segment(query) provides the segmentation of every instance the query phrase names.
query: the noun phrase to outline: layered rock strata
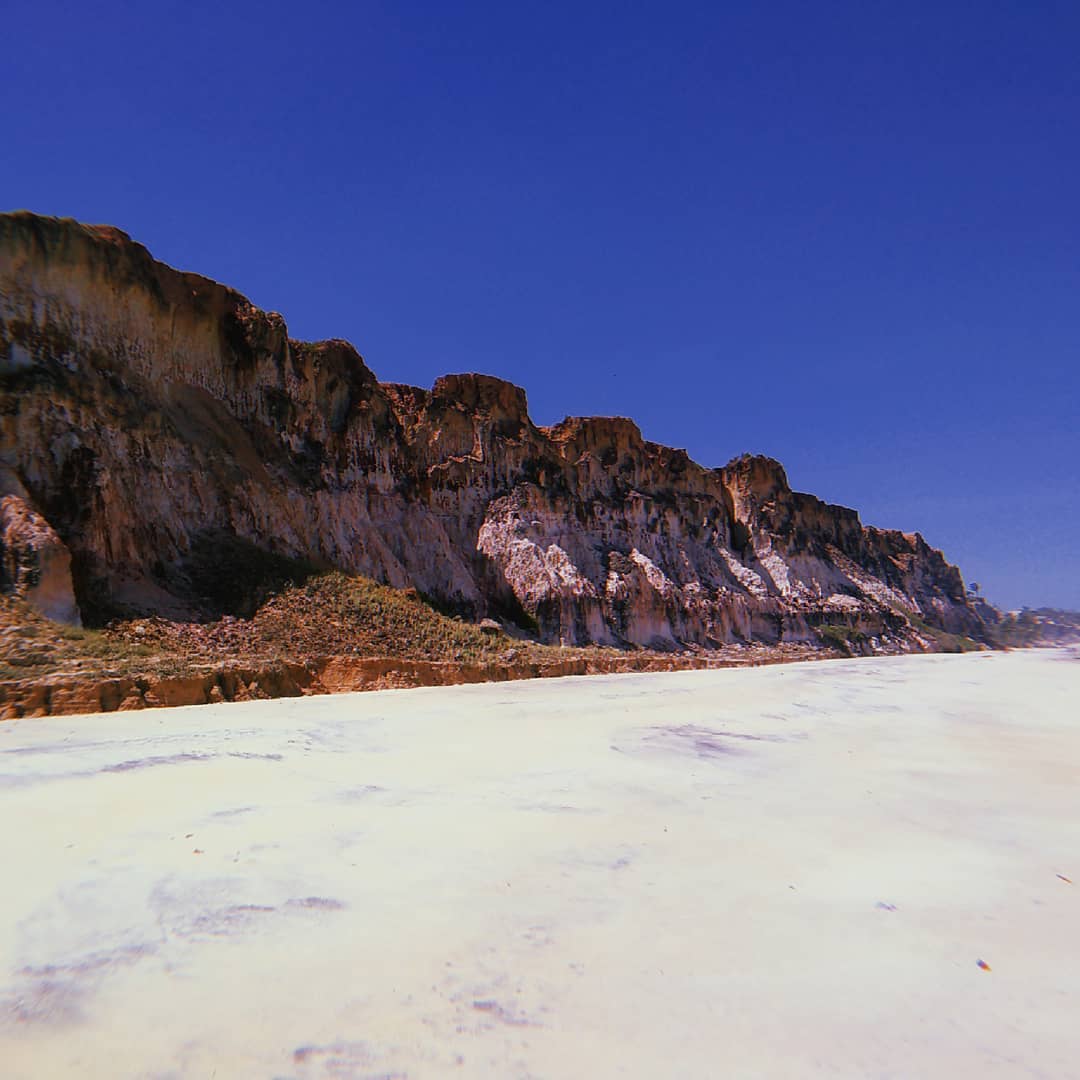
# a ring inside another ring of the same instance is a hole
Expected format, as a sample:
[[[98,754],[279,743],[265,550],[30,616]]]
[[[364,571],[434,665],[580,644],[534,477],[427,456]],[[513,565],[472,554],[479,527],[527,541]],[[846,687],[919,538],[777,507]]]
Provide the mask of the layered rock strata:
[[[281,315],[260,311],[235,290],[164,265],[118,229],[19,213],[0,216],[0,478],[0,571],[2,583],[56,617],[100,622],[117,615],[152,613],[198,619],[228,608],[214,579],[215,553],[239,545],[259,556],[360,573],[397,587],[411,586],[468,617],[514,620],[553,642],[705,648],[735,641],[812,641],[819,626],[843,626],[872,640],[918,640],[919,625],[982,638],[986,620],[966,598],[960,573],[918,535],[865,527],[854,512],[792,491],[780,464],[764,457],[742,457],[719,469],[701,467],[681,451],[646,441],[632,420],[572,417],[548,429],[532,424],[523,389],[477,373],[445,376],[429,390],[379,382],[347,341],[292,341]]]
[[[105,677],[74,673],[0,682],[0,721],[54,715],[136,710],[145,708],[210,704],[320,694],[606,674],[619,674],[745,666],[821,658],[821,651],[805,646],[740,650],[740,656],[674,655],[636,651],[617,654],[603,652],[542,663],[516,660],[482,663],[418,660],[399,657],[327,657],[301,663],[280,661],[260,667],[226,666],[216,671],[180,677]]]

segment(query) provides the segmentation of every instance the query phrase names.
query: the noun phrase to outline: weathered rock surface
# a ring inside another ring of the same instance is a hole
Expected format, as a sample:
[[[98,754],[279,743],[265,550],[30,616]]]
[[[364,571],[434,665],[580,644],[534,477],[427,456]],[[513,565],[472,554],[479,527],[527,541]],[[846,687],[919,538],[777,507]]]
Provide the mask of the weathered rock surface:
[[[512,681],[527,679],[751,666],[821,658],[822,651],[797,645],[778,648],[750,647],[742,656],[729,653],[669,655],[638,651],[617,654],[596,652],[590,655],[545,662],[509,659],[499,662],[422,661],[405,657],[325,657],[302,663],[280,662],[257,668],[227,665],[216,671],[181,677],[102,677],[81,673],[0,681],[0,721],[43,716],[137,710],[156,707],[185,706],[321,694]]]
[[[15,477],[0,467],[0,588],[23,598],[46,617],[56,621],[79,625],[80,617],[72,589],[70,553],[46,520],[29,505],[27,494]]]
[[[747,640],[811,642],[819,625],[841,625],[874,639],[919,641],[908,618],[951,632],[983,637],[985,620],[966,598],[960,573],[918,535],[864,527],[855,512],[792,491],[778,462],[745,456],[720,469],[703,468],[680,451],[645,441],[633,421],[617,418],[570,418],[548,429],[531,423],[523,390],[485,374],[446,375],[429,390],[379,382],[349,343],[291,341],[281,315],[262,312],[233,290],[198,275],[171,270],[119,230],[20,213],[0,216],[0,466],[10,477],[0,527],[3,584],[63,618],[98,621],[123,612],[185,617],[222,613],[231,603],[221,584],[219,553],[226,549],[259,559],[293,558],[415,588],[474,618],[509,617],[536,628],[544,640],[677,647]]]

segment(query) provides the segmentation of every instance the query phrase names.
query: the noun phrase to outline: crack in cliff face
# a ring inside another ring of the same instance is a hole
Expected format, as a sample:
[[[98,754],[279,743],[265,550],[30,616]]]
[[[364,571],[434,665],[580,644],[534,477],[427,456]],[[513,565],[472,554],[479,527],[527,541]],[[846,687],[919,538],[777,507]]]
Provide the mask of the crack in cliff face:
[[[792,491],[779,463],[747,455],[720,469],[705,469],[681,451],[650,442],[625,418],[571,418],[545,429],[531,423],[524,390],[491,376],[468,374],[441,377],[430,390],[378,382],[354,348],[344,341],[291,341],[281,315],[262,312],[231,288],[160,264],[121,231],[21,213],[0,216],[0,475],[8,477],[4,493],[20,500],[21,531],[0,534],[4,587],[33,599],[44,567],[50,567],[53,601],[67,572],[67,591],[93,621],[125,612],[196,616],[243,609],[259,589],[220,588],[210,604],[193,566],[213,566],[205,538],[222,537],[222,551],[257,550],[268,558],[342,569],[423,593],[474,618],[508,612],[549,641],[647,645],[666,648],[747,640],[815,641],[821,624],[914,641],[906,616],[949,632],[985,637],[985,621],[966,598],[960,573],[918,535],[864,528],[855,512]],[[28,514],[41,520],[41,556],[26,539]]]

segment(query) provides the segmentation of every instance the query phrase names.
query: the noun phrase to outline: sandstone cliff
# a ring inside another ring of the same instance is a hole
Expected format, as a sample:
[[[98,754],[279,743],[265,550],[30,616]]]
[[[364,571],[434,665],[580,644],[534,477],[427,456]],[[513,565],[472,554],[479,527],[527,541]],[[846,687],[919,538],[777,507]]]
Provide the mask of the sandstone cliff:
[[[626,418],[570,418],[548,429],[531,423],[522,389],[487,375],[441,377],[430,390],[379,382],[346,341],[291,341],[281,315],[260,311],[232,288],[166,267],[120,230],[19,213],[0,217],[0,582],[57,618],[100,622],[123,613],[205,618],[243,603],[237,579],[293,560],[360,573],[399,587],[411,586],[465,615],[516,620],[552,642],[707,647],[740,640],[815,641],[815,627],[849,628],[863,640],[919,647],[921,626],[982,638],[986,621],[967,600],[960,573],[918,535],[864,528],[855,512],[792,491],[778,462],[745,456],[718,470],[701,467],[680,451],[652,443]]]

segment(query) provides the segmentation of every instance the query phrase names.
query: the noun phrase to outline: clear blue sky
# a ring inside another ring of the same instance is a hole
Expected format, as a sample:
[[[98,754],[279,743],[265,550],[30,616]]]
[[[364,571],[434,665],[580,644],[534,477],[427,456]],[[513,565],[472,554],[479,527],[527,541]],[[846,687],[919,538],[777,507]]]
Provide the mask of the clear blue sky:
[[[350,338],[381,379],[429,385],[442,372],[483,370],[525,385],[538,423],[573,414],[629,414],[651,439],[684,447],[709,466],[749,449],[779,457],[796,487],[857,508],[868,523],[921,531],[1002,605],[1080,604],[1080,9],[1076,0],[702,3],[322,2],[100,3],[4,0],[0,15],[2,40],[0,205],[120,225],[167,262],[223,280],[287,318],[293,336]]]

